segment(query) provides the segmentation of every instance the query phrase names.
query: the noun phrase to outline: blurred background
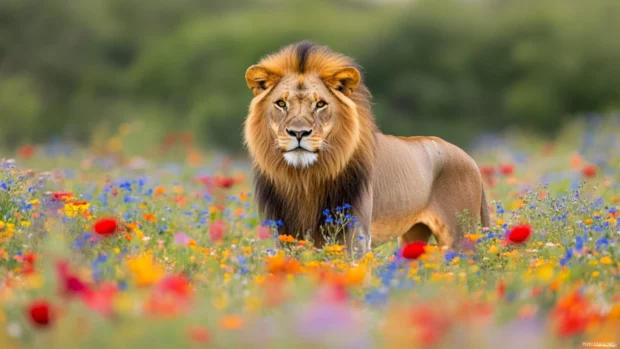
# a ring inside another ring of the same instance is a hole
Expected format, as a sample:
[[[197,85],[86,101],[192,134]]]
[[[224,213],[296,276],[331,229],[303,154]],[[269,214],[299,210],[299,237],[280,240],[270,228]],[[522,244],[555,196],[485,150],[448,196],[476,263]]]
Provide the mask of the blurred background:
[[[401,135],[437,135],[465,148],[482,135],[499,132],[515,127],[541,136],[551,136],[569,119],[582,117],[590,112],[612,113],[620,108],[620,1],[614,0],[453,0],[431,1],[348,0],[259,1],[237,0],[0,0],[0,147],[8,149],[58,138],[88,144],[128,123],[141,124],[141,131],[133,136],[133,143],[147,147],[166,138],[172,132],[193,131],[187,136],[201,146],[235,152],[242,151],[241,128],[252,96],[243,79],[246,68],[282,46],[306,38],[356,58],[364,68],[365,80],[374,96],[374,113],[383,132]]]

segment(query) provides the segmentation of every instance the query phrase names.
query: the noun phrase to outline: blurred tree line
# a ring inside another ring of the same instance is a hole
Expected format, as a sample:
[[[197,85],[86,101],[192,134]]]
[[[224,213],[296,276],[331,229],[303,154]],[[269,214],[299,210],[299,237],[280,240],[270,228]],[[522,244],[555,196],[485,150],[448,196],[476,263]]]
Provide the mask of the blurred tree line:
[[[541,132],[552,132],[566,119],[587,111],[603,112],[620,109],[620,1],[614,0],[486,0],[404,1],[320,0],[260,1],[238,0],[214,1],[192,0],[1,0],[0,5],[0,145],[45,141],[54,135],[85,142],[107,124],[116,125],[129,120],[145,120],[149,135],[159,137],[171,130],[193,130],[203,144],[235,150],[241,149],[241,127],[251,96],[244,82],[245,69],[264,55],[294,41],[309,39],[356,58],[364,68],[365,78],[374,96],[376,118],[383,131],[401,135],[437,135],[464,146],[479,134],[515,125]]]

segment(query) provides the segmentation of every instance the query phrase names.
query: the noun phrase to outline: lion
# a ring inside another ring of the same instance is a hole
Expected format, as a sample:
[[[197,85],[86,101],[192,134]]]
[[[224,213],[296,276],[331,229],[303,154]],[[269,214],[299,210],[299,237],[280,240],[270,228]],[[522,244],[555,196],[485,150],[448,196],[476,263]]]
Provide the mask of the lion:
[[[279,52],[265,57],[247,69],[245,76],[247,85],[254,94],[244,125],[244,142],[253,163],[255,194],[261,219],[282,220],[277,232],[299,238],[309,237],[318,248],[325,244],[325,236],[321,229],[328,215],[323,211],[349,208],[358,223],[346,229],[345,243],[348,251],[366,252],[396,237],[400,245],[415,241],[428,242],[432,235],[440,246],[455,248],[463,236],[465,228],[459,215],[466,211],[476,224],[489,225],[489,213],[481,174],[474,160],[462,149],[437,137],[401,137],[383,134],[376,125],[371,110],[371,95],[362,78],[359,67],[352,58],[306,41],[282,47]]]

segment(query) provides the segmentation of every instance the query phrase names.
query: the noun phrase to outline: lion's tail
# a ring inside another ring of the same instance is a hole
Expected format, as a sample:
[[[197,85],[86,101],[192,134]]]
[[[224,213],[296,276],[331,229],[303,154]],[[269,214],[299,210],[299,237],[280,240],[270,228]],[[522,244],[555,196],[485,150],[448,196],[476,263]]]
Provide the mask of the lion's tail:
[[[480,212],[482,227],[490,227],[490,219],[489,208],[485,193],[484,186],[483,185],[481,196],[482,196]]]

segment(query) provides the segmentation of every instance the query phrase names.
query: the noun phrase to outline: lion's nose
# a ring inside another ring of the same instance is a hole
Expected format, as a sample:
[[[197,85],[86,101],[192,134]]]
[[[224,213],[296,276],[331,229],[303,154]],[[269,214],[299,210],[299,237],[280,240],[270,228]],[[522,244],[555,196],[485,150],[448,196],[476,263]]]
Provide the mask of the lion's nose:
[[[312,131],[312,129],[306,130],[300,130],[286,129],[286,132],[290,135],[294,137],[299,141],[300,141],[305,137],[307,137],[311,135]]]

